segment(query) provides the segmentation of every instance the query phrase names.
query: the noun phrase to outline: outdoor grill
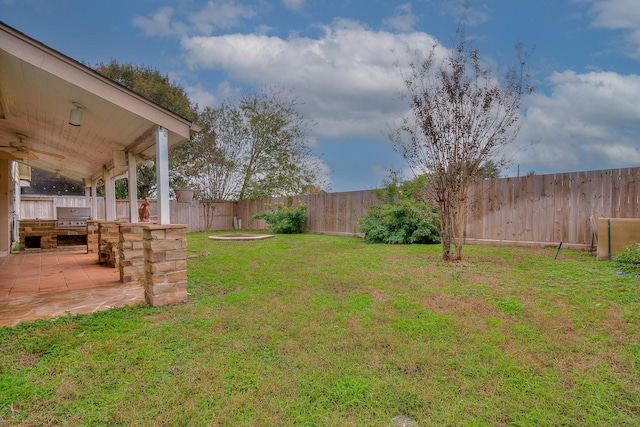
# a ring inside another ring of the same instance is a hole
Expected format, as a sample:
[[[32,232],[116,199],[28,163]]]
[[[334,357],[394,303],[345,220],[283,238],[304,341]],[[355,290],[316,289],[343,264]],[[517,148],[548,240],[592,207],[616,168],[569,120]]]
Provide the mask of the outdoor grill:
[[[56,210],[57,215],[56,228],[81,228],[87,226],[87,220],[91,218],[91,207],[57,207]]]

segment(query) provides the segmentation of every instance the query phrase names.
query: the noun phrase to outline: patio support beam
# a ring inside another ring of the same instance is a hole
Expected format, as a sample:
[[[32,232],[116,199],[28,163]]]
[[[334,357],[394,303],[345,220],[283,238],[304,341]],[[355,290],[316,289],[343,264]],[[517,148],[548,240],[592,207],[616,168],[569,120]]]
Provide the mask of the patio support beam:
[[[115,180],[112,176],[112,171],[105,169],[103,173],[105,189],[105,217],[106,221],[116,221],[116,208],[115,185]]]
[[[93,179],[92,178],[90,182],[91,190],[91,198],[90,202],[91,210],[91,219],[96,220],[98,219],[98,202],[97,191],[98,189],[97,180]]]
[[[130,223],[138,223],[137,200],[137,178],[136,157],[132,151],[127,152],[128,160],[128,185],[130,213]]]
[[[19,167],[17,163],[13,162],[14,173],[13,184],[13,216],[12,214],[13,222],[13,233],[11,247],[15,241],[19,241],[19,231],[20,209],[21,196],[20,177]]]
[[[170,218],[169,189],[168,147],[168,130],[158,125],[156,132],[156,168],[157,184],[158,202],[157,206],[158,224],[166,225],[171,223]]]
[[[96,219],[96,206],[94,206],[94,202],[96,198],[92,196],[92,192],[93,180],[84,178],[82,182],[84,187],[85,195],[85,207],[90,207],[90,213],[91,211],[90,218],[91,220]]]

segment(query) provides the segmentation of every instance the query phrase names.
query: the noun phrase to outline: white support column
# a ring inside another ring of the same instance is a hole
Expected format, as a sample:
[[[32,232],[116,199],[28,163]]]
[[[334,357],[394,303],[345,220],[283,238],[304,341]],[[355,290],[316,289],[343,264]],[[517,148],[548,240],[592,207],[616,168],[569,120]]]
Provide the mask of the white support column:
[[[85,193],[85,202],[84,206],[87,207],[91,207],[91,218],[89,219],[95,219],[92,194],[91,189],[93,184],[93,180],[89,178],[83,178],[82,181]]]
[[[19,241],[19,231],[20,209],[21,193],[20,178],[19,167],[17,163],[12,164],[15,168],[14,183],[14,189],[13,196],[14,194],[13,207],[13,216],[14,224],[13,237],[13,241]]]
[[[98,189],[97,180],[93,179],[91,181],[91,212],[92,218],[93,220],[97,220],[99,219],[98,212],[98,192],[97,194]]]
[[[157,207],[158,219],[158,223],[162,225],[170,224],[169,182],[168,161],[168,131],[159,126],[156,131],[156,167],[158,202]]]
[[[105,209],[106,213],[105,217],[106,221],[116,221],[116,209],[115,186],[115,181],[113,176],[112,178],[112,171],[106,170],[103,173],[105,185]]]
[[[127,152],[128,168],[128,189],[129,195],[130,217],[130,223],[138,223],[138,219],[137,192],[137,175],[136,160],[135,156],[133,152]]]

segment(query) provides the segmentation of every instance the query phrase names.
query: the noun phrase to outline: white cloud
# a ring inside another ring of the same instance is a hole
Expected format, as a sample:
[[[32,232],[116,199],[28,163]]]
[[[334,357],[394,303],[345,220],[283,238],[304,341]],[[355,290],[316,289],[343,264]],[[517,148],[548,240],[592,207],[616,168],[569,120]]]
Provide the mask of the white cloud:
[[[290,10],[299,11],[303,9],[305,2],[305,0],[282,0],[283,5]]]
[[[640,75],[622,75],[610,72],[595,72],[580,74],[570,71],[554,74],[548,79],[553,86],[551,95],[535,94],[527,101],[526,114],[518,140],[513,148],[518,150],[513,159],[515,163],[523,165],[526,170],[535,170],[539,173],[636,166],[640,163],[640,152],[637,137],[640,132]]]
[[[139,16],[134,17],[133,22],[134,26],[141,28],[144,34],[148,36],[167,36],[175,34],[175,30],[171,22],[174,10],[170,7],[165,7],[156,11],[150,18]]]
[[[202,10],[198,11],[190,16],[190,20],[194,26],[198,34],[210,35],[213,31],[220,29],[228,29],[239,26],[242,19],[250,19],[256,17],[256,11],[249,7],[238,4],[232,0],[218,0],[216,1],[209,1],[206,6]]]
[[[197,104],[201,109],[205,106],[215,105],[219,104],[218,97],[214,94],[210,92],[199,83],[194,86],[185,86],[185,90],[189,95],[189,99],[193,102]]]
[[[208,35],[217,30],[225,30],[239,26],[242,19],[253,19],[256,15],[256,11],[249,7],[238,4],[232,0],[208,1],[205,7],[189,16],[189,24],[176,20],[172,22],[176,11],[170,7],[160,8],[149,17],[139,16],[134,17],[133,22],[134,26],[141,28],[146,36],[162,36],[192,34]]]
[[[638,29],[640,26],[640,9],[637,0],[593,0],[592,12],[596,15],[593,24],[596,27],[616,29]]]
[[[410,3],[406,3],[397,7],[396,12],[393,16],[384,20],[384,25],[390,29],[402,32],[410,32],[414,30],[414,27],[418,20],[417,16],[413,14],[412,7]]]
[[[397,33],[373,30],[358,22],[340,19],[320,28],[322,32],[317,38],[292,35],[286,38],[255,34],[230,34],[211,37],[183,38],[182,45],[187,63],[194,69],[224,71],[230,88],[241,86],[281,85],[293,89],[300,102],[302,115],[318,122],[314,132],[317,137],[343,139],[351,138],[383,140],[389,123],[397,123],[407,108],[397,97],[404,90],[397,63],[406,63],[405,52],[431,48],[435,41],[430,35],[421,32]],[[541,173],[633,166],[640,164],[640,153],[637,137],[640,133],[640,76],[596,71],[582,74],[571,71],[553,73],[547,80],[551,88],[549,94],[535,94],[526,100],[520,135],[512,147],[514,163],[521,165],[523,172],[531,170]]]
[[[189,65],[194,68],[223,70],[234,83],[254,86],[278,84],[293,88],[303,105],[303,114],[316,120],[318,124],[316,131],[320,136],[342,137],[355,136],[380,137],[389,122],[398,117],[404,112],[404,105],[397,99],[402,81],[395,60],[402,62],[406,51],[432,47],[435,39],[424,33],[394,34],[382,31],[374,31],[354,21],[337,20],[330,25],[323,27],[323,34],[318,38],[290,36],[286,39],[253,34],[231,34],[214,37],[196,37],[183,39],[183,47]]]
[[[592,0],[593,2],[591,10],[594,16],[592,25],[597,28],[602,28],[626,31],[627,39],[631,46],[631,56],[640,57],[640,8],[637,0]]]

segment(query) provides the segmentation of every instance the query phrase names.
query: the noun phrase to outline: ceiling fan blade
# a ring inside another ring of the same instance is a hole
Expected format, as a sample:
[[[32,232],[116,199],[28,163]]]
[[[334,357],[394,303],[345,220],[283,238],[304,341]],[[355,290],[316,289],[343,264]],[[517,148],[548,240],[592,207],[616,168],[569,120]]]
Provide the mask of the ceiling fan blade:
[[[31,151],[37,153],[42,154],[61,159],[65,159],[65,156],[59,154],[46,151],[32,148],[28,149],[28,151]]]

